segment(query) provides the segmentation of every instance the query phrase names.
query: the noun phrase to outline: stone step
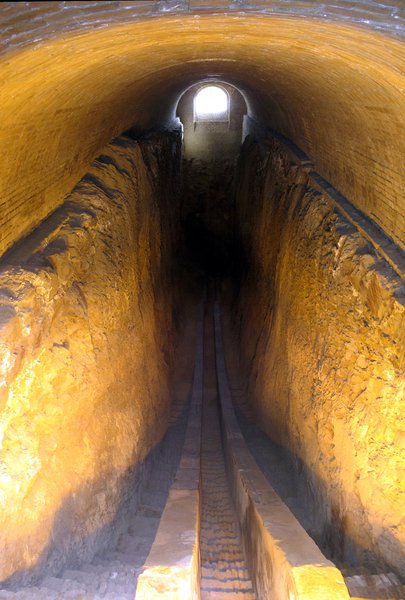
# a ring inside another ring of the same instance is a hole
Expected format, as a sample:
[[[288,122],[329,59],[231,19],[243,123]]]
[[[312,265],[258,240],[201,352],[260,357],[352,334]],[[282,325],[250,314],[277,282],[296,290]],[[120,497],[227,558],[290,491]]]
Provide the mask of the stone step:
[[[129,520],[128,525],[128,533],[135,536],[140,537],[147,539],[150,535],[155,533],[159,525],[159,519],[157,516],[153,516],[141,515],[137,514],[137,515]]]
[[[149,494],[161,494],[165,487],[169,487],[160,479],[157,478],[149,481],[147,486],[145,492]]]
[[[27,588],[22,588],[15,592],[4,590],[0,590],[0,600],[58,600],[60,596],[59,592],[53,592],[47,589],[38,587],[31,587]]]
[[[362,598],[379,599],[405,600],[405,586],[402,586],[398,577],[393,573],[366,574],[362,573],[356,574],[352,572],[345,576],[345,582],[352,597]]]
[[[97,598],[104,599],[110,595],[115,598],[122,596],[125,600],[132,599],[134,595],[136,584],[136,573],[127,571],[121,572],[111,570],[98,577],[83,571],[70,571],[70,578],[46,578],[43,583],[40,589],[45,593],[50,591],[55,592],[51,597],[60,600],[66,600],[69,598],[75,598],[79,600],[86,598]],[[42,600],[42,596],[37,595],[36,597]],[[29,588],[30,593],[33,588]]]
[[[63,574],[63,578],[68,578],[77,582],[84,586],[87,593],[99,594],[103,594],[107,591],[110,582],[117,583],[117,573],[111,570],[105,570],[104,572],[90,573],[84,570],[66,570]],[[121,578],[121,583],[126,582],[126,578]]]
[[[150,540],[126,534],[121,536],[117,545],[117,551],[126,554],[131,555],[139,554],[143,556],[145,552],[147,553],[151,545]]]
[[[140,504],[134,514],[128,518],[127,529],[119,538],[116,546],[112,549],[97,555],[92,561],[75,568],[66,569],[60,577],[46,577],[40,586],[24,587],[16,591],[0,590],[0,600],[133,600],[138,577],[158,530],[161,515],[166,503],[169,487],[175,476],[183,442],[183,431],[186,420],[184,416],[175,419],[156,457],[154,465],[140,495]]]
[[[150,508],[157,510],[161,512],[164,508],[167,498],[167,495],[156,492],[150,491],[144,491],[141,496],[140,506],[143,508],[145,507]]]
[[[135,561],[135,557],[127,553],[116,551],[108,551],[93,561],[96,564],[111,568],[111,570],[120,574],[129,574],[137,572],[137,565]]]
[[[87,592],[85,586],[78,584],[78,582],[74,580],[54,577],[46,577],[41,583],[41,587],[46,588],[53,591],[60,592],[75,592],[79,595]]]
[[[104,565],[91,563],[84,563],[80,568],[80,572],[93,574],[101,578],[105,577],[109,577],[112,572],[112,570],[111,569],[107,569]]]
[[[142,515],[142,516],[155,518],[159,519],[161,514],[161,510],[159,508],[155,508],[147,505],[140,505],[138,510],[138,514]]]

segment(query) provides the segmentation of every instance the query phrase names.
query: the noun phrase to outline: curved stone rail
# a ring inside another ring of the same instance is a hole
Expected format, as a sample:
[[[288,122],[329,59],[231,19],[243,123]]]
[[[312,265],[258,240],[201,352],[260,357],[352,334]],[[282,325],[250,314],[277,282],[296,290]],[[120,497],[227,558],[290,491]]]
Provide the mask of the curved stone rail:
[[[240,431],[234,411],[226,371],[222,339],[219,306],[215,306],[215,336],[218,385],[224,445],[228,467],[228,475],[233,492],[237,515],[251,577],[254,582],[259,598],[270,598],[274,600],[346,600],[350,597],[342,575],[332,562],[326,559],[319,549],[264,477],[249,451]]]
[[[143,572],[139,577],[135,596],[136,600],[151,600],[163,598],[167,600],[178,598],[194,600],[200,597],[199,586],[200,576],[199,537],[200,471],[201,415],[203,376],[203,327],[202,316],[200,316],[198,323],[194,374],[190,410],[182,454],[174,482],[171,488],[155,539],[143,568]]]

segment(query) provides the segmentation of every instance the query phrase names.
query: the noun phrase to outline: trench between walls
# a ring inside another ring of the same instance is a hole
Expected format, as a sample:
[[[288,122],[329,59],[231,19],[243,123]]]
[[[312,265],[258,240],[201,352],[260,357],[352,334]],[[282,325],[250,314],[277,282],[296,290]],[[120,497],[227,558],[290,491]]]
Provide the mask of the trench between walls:
[[[137,505],[137,491],[147,475],[168,419],[176,331],[181,325],[181,291],[190,286],[195,296],[207,277],[221,285],[223,302],[228,302],[240,351],[239,359],[248,383],[249,406],[257,422],[279,447],[309,508],[309,533],[337,564],[381,562],[401,572],[404,542],[400,528],[399,483],[396,473],[400,465],[400,371],[404,356],[399,334],[404,323],[403,290],[397,274],[366,237],[339,210],[311,173],[312,167],[304,156],[293,156],[282,139],[252,131],[243,148],[236,170],[232,161],[183,166],[183,189],[180,193],[180,138],[178,133],[152,134],[137,141],[123,135],[108,146],[60,209],[4,257],[1,286],[2,343],[5,354],[3,395],[5,475],[1,481],[4,503],[1,578],[11,581],[34,581],[39,572],[58,572],[62,566],[86,560],[117,537],[126,514]],[[195,189],[208,205],[194,247],[186,214],[199,212]],[[7,474],[21,484],[19,489],[8,488]],[[382,413],[387,426],[380,432]],[[11,472],[13,460],[20,472]]]

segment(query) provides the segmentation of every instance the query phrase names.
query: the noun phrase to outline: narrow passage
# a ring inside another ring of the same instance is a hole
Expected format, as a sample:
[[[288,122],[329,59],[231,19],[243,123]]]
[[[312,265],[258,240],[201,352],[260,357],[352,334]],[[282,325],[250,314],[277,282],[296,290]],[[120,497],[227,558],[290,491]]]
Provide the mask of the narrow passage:
[[[234,511],[228,485],[220,430],[218,404],[216,370],[212,303],[207,301],[204,323],[204,376],[202,424],[201,475],[201,534],[200,545],[201,557],[201,600],[239,599],[252,600],[256,598],[245,562],[240,539],[237,530]]]

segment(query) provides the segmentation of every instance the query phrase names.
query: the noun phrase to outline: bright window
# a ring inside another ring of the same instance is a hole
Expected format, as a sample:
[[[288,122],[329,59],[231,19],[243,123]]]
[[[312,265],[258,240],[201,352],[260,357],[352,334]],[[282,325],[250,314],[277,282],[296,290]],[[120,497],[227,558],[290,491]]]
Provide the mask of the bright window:
[[[194,99],[194,115],[196,121],[202,120],[207,121],[227,121],[229,116],[229,101],[228,94],[221,88],[217,86],[205,86],[197,93]]]

